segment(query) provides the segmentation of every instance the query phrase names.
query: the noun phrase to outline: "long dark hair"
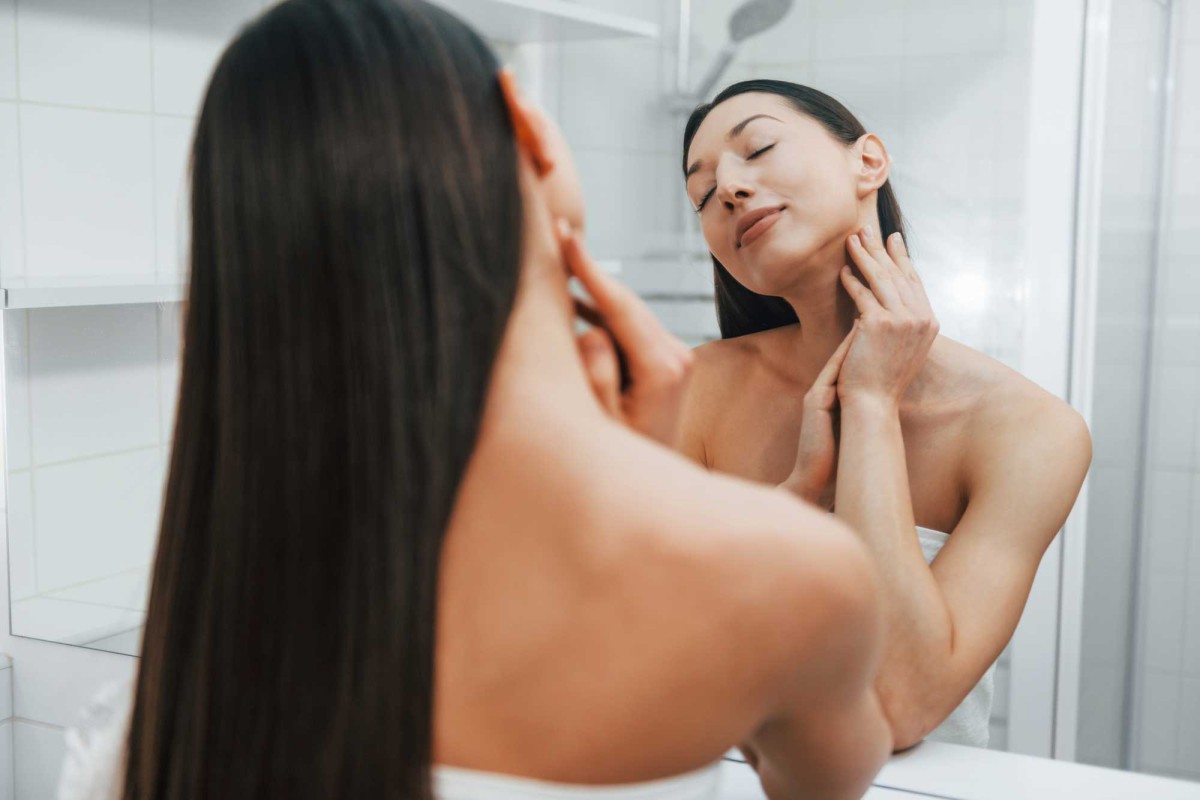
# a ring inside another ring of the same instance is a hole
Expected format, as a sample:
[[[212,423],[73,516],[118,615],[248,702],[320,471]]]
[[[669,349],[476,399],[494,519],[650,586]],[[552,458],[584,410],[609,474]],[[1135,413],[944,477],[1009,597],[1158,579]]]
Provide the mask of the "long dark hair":
[[[696,132],[711,110],[729,98],[751,92],[771,93],[786,98],[797,110],[818,122],[832,135],[846,145],[851,145],[868,131],[847,108],[834,98],[810,87],[778,80],[755,79],[736,83],[723,90],[709,103],[698,106],[691,114],[685,127],[683,142],[683,169],[686,176],[688,151]],[[782,298],[759,294],[750,290],[737,281],[714,256],[713,260],[716,304],[721,337],[726,339],[794,324],[798,319],[792,307]],[[877,209],[882,235],[885,239],[896,231],[904,235],[904,222],[890,179],[880,187],[877,193]]]
[[[414,0],[288,0],[246,27],[220,58],[205,98],[192,151],[190,286],[187,302],[180,397],[124,777],[124,798],[429,798],[438,568],[444,533],[476,437],[492,368],[517,290],[522,215],[515,136],[498,83],[498,62],[483,40],[449,13]]]

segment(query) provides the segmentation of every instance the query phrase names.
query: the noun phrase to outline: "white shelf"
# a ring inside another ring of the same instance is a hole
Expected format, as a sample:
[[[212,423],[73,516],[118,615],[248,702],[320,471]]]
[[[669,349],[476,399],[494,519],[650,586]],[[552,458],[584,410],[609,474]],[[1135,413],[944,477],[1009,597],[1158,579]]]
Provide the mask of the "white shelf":
[[[455,13],[472,25],[489,40],[515,43],[551,42],[632,37],[659,38],[659,25],[639,18],[596,10],[565,0],[430,0]]]
[[[187,285],[180,276],[121,276],[113,278],[63,278],[38,281],[11,281],[2,287],[4,308],[14,309],[175,302],[183,301]]]

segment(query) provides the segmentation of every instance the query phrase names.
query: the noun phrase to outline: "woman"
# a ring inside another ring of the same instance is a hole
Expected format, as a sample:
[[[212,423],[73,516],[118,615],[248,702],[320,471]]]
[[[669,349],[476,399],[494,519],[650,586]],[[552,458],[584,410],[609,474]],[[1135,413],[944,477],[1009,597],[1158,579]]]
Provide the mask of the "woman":
[[[873,552],[884,582],[888,640],[877,686],[898,749],[927,737],[982,746],[987,743],[992,666],[1016,628],[1042,554],[1067,518],[1090,462],[1090,438],[1082,420],[1069,406],[988,357],[939,335],[937,323],[903,243],[902,216],[888,180],[890,162],[885,147],[837,101],[811,88],[758,79],[733,85],[691,115],[684,136],[685,181],[714,261],[721,340],[699,347],[681,438],[683,451],[709,469],[779,486],[832,510],[854,528]]]
[[[630,293],[599,272],[580,247],[582,197],[557,129],[521,99],[480,37],[434,5],[388,0],[291,0],[272,9],[238,35],[217,65],[200,115],[192,157],[191,271],[178,417],[133,713],[74,745],[63,796],[281,798],[577,797],[570,785],[593,784],[595,798],[711,798],[722,753],[743,742],[770,797],[859,797],[892,746],[873,686],[883,620],[869,555],[844,525],[780,493],[703,472],[671,451],[690,356]],[[631,386],[621,391],[613,341],[598,327],[577,339],[565,260],[596,302],[583,313],[602,321],[625,355]]]

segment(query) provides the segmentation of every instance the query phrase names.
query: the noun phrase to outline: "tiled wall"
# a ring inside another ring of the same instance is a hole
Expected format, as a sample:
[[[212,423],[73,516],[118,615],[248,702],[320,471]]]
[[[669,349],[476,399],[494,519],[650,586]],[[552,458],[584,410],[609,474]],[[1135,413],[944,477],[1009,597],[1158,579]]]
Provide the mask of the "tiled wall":
[[[183,181],[187,150],[202,90],[216,56],[240,23],[265,7],[263,0],[0,0],[0,285],[15,286],[72,278],[169,279],[183,270]],[[134,652],[144,603],[146,569],[156,526],[176,382],[179,316],[176,303],[4,311],[9,482],[7,548],[10,566],[12,632]],[[0,761],[0,800],[15,793],[24,800],[53,797],[63,750],[63,726],[71,724],[81,704],[106,681],[129,671],[119,658],[8,638],[3,638],[21,663],[14,676],[16,719],[0,725],[0,760],[11,742],[17,773]]]
[[[12,661],[6,656],[0,654],[0,800],[13,800],[15,788],[14,781],[13,744]]]
[[[1168,141],[1168,170],[1164,236],[1161,245],[1149,433],[1151,439],[1146,487],[1144,593],[1139,716],[1139,767],[1200,780],[1200,187],[1200,108],[1194,99],[1200,96],[1200,1],[1181,0],[1174,122]]]
[[[1095,384],[1092,427],[1094,451],[1089,493],[1087,559],[1084,588],[1084,621],[1077,758],[1086,763],[1117,767],[1123,765],[1128,711],[1125,706],[1127,683],[1132,679],[1127,660],[1134,630],[1135,549],[1139,510],[1139,461],[1144,444],[1143,424],[1146,407],[1147,348],[1150,338],[1156,226],[1155,203],[1160,150],[1154,144],[1159,128],[1161,97],[1151,90],[1154,80],[1161,80],[1168,19],[1161,6],[1149,0],[1117,0],[1113,4],[1108,73],[1100,213]],[[1154,526],[1164,523],[1172,498],[1147,496]]]
[[[266,6],[263,0],[0,0],[0,284],[19,287],[68,278],[160,280],[183,272],[184,171],[194,120],[211,65],[239,24]],[[178,311],[175,303],[5,311],[12,621],[14,633],[132,650],[144,605],[146,571],[156,527],[177,375]]]
[[[1200,1],[1177,0],[1176,48],[1173,123],[1167,134],[1164,204],[1158,216],[1159,109],[1168,29],[1166,8],[1150,0],[1116,0],[1113,10],[1103,192],[1094,409],[1095,457],[1089,503],[1078,757],[1090,763],[1124,766],[1127,747],[1132,768],[1200,780],[1200,189],[1200,113],[1192,99],[1200,89]]]

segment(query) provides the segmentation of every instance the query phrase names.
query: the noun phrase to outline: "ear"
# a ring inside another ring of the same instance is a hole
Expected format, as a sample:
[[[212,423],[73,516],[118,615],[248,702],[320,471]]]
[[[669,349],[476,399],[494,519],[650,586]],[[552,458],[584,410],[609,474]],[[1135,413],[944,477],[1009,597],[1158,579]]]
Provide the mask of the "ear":
[[[857,156],[859,169],[858,180],[859,193],[863,196],[877,190],[888,180],[890,172],[890,158],[883,143],[879,137],[874,134],[868,133],[860,137],[855,144],[855,152]]]
[[[536,108],[524,100],[517,85],[515,76],[510,68],[506,67],[499,72],[499,85],[515,129],[519,148],[529,156],[539,177],[543,177],[553,169],[555,161],[550,157],[544,117]]]

